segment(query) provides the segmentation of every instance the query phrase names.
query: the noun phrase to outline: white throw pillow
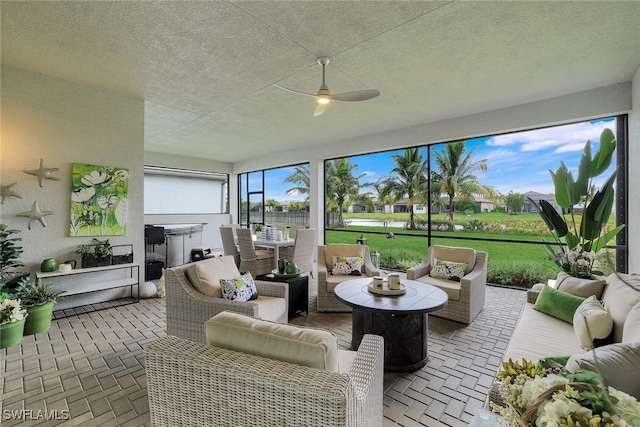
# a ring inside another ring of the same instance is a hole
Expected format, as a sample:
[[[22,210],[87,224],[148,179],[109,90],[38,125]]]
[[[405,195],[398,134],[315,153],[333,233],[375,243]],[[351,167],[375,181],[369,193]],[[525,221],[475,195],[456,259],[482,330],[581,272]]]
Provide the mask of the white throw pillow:
[[[604,339],[611,333],[613,326],[613,321],[610,315],[604,308],[600,302],[592,295],[581,303],[575,312],[573,318],[573,325],[576,336],[581,347],[586,350],[592,349],[592,339]]]
[[[628,314],[624,324],[623,331],[622,342],[640,342],[640,302],[638,302],[631,310]]]

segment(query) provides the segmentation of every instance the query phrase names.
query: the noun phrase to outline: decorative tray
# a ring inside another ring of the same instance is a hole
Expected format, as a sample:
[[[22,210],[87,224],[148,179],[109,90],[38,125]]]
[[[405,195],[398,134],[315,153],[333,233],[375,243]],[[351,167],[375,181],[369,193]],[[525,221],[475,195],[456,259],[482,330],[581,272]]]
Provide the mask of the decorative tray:
[[[406,285],[400,283],[400,289],[395,290],[388,287],[388,283],[385,282],[382,289],[376,288],[373,287],[372,281],[368,286],[369,292],[380,295],[389,295],[394,296],[401,295],[405,294],[407,290]]]
[[[271,274],[273,274],[275,278],[284,279],[295,278],[300,276],[303,270],[299,269],[298,268],[298,272],[294,273],[282,273],[282,274],[278,272],[278,269],[273,269],[275,270],[272,270]]]

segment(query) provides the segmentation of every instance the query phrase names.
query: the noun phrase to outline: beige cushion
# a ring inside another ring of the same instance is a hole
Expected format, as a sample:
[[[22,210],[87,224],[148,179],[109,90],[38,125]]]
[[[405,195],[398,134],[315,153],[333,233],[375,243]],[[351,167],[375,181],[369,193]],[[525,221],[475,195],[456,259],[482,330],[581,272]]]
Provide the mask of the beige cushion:
[[[211,258],[190,264],[185,270],[187,277],[194,288],[204,295],[222,298],[222,293],[220,287],[220,279],[231,279],[241,277],[235,263],[233,256],[227,256],[223,257]]]
[[[614,273],[608,276],[606,280],[607,284],[602,295],[603,304],[605,308],[610,314],[613,320],[614,326],[614,342],[621,342],[623,333],[624,325],[627,316],[631,310],[640,300],[640,276],[633,276],[628,274]]]
[[[431,248],[431,253],[429,261],[430,265],[434,265],[434,258],[438,258],[439,260],[450,261],[467,264],[465,271],[465,275],[474,269],[476,257],[476,252],[474,249],[468,248],[433,245]]]
[[[259,305],[258,314],[260,319],[276,322],[283,317],[286,318],[287,306],[285,298],[259,295],[257,299],[248,301],[250,303],[254,303]]]
[[[331,271],[332,267],[332,256],[355,257],[364,257],[364,252],[363,245],[355,244],[356,245],[338,244],[328,244],[325,249],[325,263],[327,271]]]
[[[596,298],[600,299],[606,283],[605,280],[598,280],[579,278],[571,276],[564,272],[560,272],[557,277],[556,282],[556,289],[578,296],[585,298],[595,295]]]
[[[640,301],[632,308],[627,317],[624,324],[622,339],[622,342],[626,343],[631,342],[640,342]]]
[[[341,373],[348,374],[350,370],[357,355],[356,351],[338,349],[339,367],[339,372]]]
[[[329,331],[305,328],[270,322],[230,312],[222,312],[209,319],[205,325],[207,341],[209,345],[297,364],[309,367],[335,372],[339,371],[337,338]]]
[[[538,284],[534,284],[531,288],[532,291],[540,292],[546,285],[543,283],[536,283]]]
[[[575,355],[570,358],[566,365],[566,369],[572,372],[580,370],[590,370],[600,373],[607,384],[616,389],[629,394],[640,399],[640,342],[634,343],[618,343],[596,348],[595,351],[597,359],[594,358],[593,352],[589,352]]]
[[[588,350],[592,349],[592,339],[604,339],[611,333],[613,326],[613,320],[609,314],[595,296],[593,295],[582,302],[575,312],[573,318],[573,325],[575,333],[579,343],[583,349]]]
[[[427,275],[418,278],[417,281],[435,286],[443,290],[447,295],[448,299],[457,301],[460,300],[461,288],[461,284],[462,283],[450,280],[434,278]]]
[[[583,351],[578,342],[572,325],[568,323],[533,309],[533,304],[526,302],[504,356],[503,360],[513,359],[518,360],[525,358],[529,360],[536,360],[553,355],[582,353]]]

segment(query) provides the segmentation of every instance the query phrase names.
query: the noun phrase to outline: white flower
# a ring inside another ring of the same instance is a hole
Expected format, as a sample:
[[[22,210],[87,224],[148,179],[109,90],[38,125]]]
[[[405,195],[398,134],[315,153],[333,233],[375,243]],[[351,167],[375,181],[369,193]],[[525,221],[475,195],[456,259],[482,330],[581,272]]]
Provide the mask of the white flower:
[[[107,197],[102,195],[98,197],[97,202],[98,206],[102,209],[106,209],[111,207],[115,205],[117,203],[118,199],[117,195],[113,194],[112,194]]]
[[[636,399],[628,394],[610,387],[608,388],[609,392],[611,396],[617,398],[618,402],[614,406],[619,415],[632,425],[640,426],[640,405]]]
[[[71,196],[72,202],[77,203],[83,203],[88,201],[94,196],[96,191],[93,187],[89,187],[85,188],[78,189],[73,191]]]
[[[0,304],[0,324],[11,323],[22,320],[28,315],[26,309],[22,308],[21,302],[18,298],[17,300],[11,299],[4,299]]]
[[[90,187],[97,185],[106,183],[110,181],[111,177],[103,172],[93,170],[90,174],[84,176],[81,180],[82,183]]]
[[[115,176],[117,176],[120,180],[121,181],[125,181],[127,180],[129,175],[127,170],[119,170],[115,172]]]

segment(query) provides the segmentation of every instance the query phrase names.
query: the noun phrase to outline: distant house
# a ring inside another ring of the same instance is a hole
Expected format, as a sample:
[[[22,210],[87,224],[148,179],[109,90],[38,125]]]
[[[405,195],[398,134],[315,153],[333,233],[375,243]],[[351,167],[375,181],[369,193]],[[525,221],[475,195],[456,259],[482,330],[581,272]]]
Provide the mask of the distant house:
[[[555,199],[555,195],[551,193],[545,194],[533,191],[530,191],[523,194],[524,198],[525,198],[523,207],[522,212],[535,213],[539,211],[538,207],[541,200],[545,200],[553,206],[556,211],[561,212],[561,209],[557,203]]]

